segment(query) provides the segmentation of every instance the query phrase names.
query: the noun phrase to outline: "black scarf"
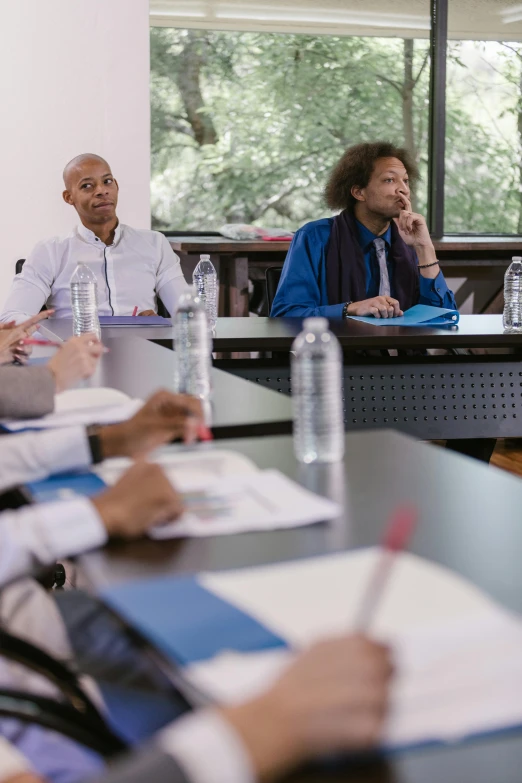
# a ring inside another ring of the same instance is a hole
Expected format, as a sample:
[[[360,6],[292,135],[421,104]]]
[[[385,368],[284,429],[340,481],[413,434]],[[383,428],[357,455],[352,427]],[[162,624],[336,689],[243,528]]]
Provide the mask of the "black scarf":
[[[351,301],[361,301],[367,299],[366,288],[366,273],[363,252],[359,244],[357,228],[354,215],[346,209],[334,218],[331,235],[326,255],[326,271],[328,302],[331,305]],[[419,302],[419,277],[417,256],[413,248],[407,245],[401,238],[396,225],[392,219],[391,224],[391,244],[389,255],[393,270],[393,284],[394,294],[404,311]]]

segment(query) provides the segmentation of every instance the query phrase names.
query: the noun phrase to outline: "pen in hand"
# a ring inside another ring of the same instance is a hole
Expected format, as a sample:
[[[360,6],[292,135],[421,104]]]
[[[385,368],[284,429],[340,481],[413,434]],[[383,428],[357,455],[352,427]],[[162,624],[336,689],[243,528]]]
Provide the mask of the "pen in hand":
[[[367,631],[376,610],[378,602],[383,592],[390,575],[395,560],[395,556],[406,547],[412,535],[418,520],[418,510],[411,506],[402,506],[395,510],[387,527],[380,549],[378,559],[364,592],[355,621],[355,631],[363,633]]]
[[[20,339],[19,344],[26,346],[36,346],[49,347],[62,348],[65,344],[65,342],[60,342],[48,340],[44,340],[29,338],[25,338],[21,340]],[[103,346],[102,351],[104,353],[108,353],[109,349],[105,346]]]

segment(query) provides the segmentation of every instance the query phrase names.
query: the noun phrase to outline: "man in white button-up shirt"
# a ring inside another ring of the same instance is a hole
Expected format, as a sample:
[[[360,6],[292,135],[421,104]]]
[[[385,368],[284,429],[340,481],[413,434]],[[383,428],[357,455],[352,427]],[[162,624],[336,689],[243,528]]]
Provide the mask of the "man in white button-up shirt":
[[[22,272],[15,277],[0,320],[5,321],[13,320],[20,321],[38,312],[45,303],[55,310],[55,317],[71,318],[70,280],[78,262],[86,263],[96,276],[98,285],[99,314],[103,316],[120,316],[133,315],[136,307],[139,315],[152,315],[156,313],[158,295],[170,314],[174,314],[179,296],[187,287],[181,268],[179,258],[173,251],[166,237],[159,232],[132,228],[119,222],[116,213],[118,198],[118,185],[107,162],[98,156],[86,153],[73,159],[64,170],[64,200],[76,209],[81,222],[67,237],[57,237],[38,243],[25,262]]]

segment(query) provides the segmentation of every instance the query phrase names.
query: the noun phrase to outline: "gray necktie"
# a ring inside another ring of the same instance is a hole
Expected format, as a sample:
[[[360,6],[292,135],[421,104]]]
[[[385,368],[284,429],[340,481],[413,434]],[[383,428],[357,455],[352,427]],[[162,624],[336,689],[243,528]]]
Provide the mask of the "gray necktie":
[[[391,291],[385,250],[385,241],[380,237],[373,240],[379,265],[380,273],[379,296],[390,296]]]

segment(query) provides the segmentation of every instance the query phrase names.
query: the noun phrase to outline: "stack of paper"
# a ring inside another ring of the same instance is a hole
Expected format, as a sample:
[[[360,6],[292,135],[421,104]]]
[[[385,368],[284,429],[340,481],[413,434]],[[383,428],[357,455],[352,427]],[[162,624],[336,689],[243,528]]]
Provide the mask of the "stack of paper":
[[[186,511],[178,521],[154,529],[150,535],[157,539],[192,536],[200,537],[305,525],[329,520],[341,514],[340,506],[305,489],[276,470],[259,471],[251,461],[233,451],[216,451],[169,454],[161,451],[154,459],[163,467],[176,489],[181,493]],[[129,463],[123,460],[109,462],[97,469],[97,473],[107,485],[114,483]]]
[[[56,395],[54,412],[43,417],[32,419],[2,420],[0,424],[11,432],[15,432],[27,429],[39,429],[39,430],[81,425],[98,424],[108,424],[126,420],[135,414],[143,404],[142,400],[132,398],[120,391],[114,389],[101,387],[69,390]]]
[[[183,666],[186,678],[204,697],[232,704],[250,698],[267,689],[292,661],[298,650],[323,637],[350,632],[366,584],[379,554],[375,548],[295,562],[222,573],[204,573],[195,578],[166,578],[123,585],[106,592],[106,600],[170,657]],[[384,747],[396,748],[427,743],[452,741],[522,725],[522,624],[520,618],[503,610],[469,582],[444,568],[409,554],[402,554],[399,558],[375,619],[373,634],[391,645],[396,668],[391,695],[391,708],[382,741]]]

